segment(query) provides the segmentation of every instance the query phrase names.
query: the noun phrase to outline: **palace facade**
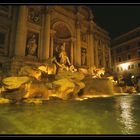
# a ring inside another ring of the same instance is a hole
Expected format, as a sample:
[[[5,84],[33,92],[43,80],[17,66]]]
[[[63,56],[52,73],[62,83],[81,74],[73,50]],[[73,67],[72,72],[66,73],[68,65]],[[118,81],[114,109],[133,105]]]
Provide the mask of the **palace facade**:
[[[130,73],[137,76],[140,74],[140,27],[138,27],[120,36],[113,40],[112,41],[111,45],[112,47],[112,59],[114,71],[118,74],[124,75],[126,74],[130,74]]]
[[[98,68],[103,67],[107,69],[111,68],[110,38],[108,32],[101,28],[95,23],[93,14],[90,8],[86,6],[59,6],[51,5],[53,6],[41,5],[31,5],[13,6],[5,5],[0,7],[0,64],[0,68],[8,71],[11,70],[14,74],[18,71],[21,66],[27,65],[36,65],[43,62],[52,56],[56,55],[59,48],[64,42],[65,44],[66,52],[72,64],[76,66],[83,67],[89,67],[94,65]]]

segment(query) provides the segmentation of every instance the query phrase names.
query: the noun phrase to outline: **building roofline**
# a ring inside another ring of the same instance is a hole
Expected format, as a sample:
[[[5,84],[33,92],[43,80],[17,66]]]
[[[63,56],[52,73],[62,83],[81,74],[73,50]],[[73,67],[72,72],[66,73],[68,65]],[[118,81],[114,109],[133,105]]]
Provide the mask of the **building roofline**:
[[[137,27],[125,33],[124,33],[121,35],[113,39],[112,42],[117,41],[120,39],[122,39],[122,38],[127,36],[131,34],[132,33],[133,33],[138,30],[140,30],[140,26],[138,27]]]

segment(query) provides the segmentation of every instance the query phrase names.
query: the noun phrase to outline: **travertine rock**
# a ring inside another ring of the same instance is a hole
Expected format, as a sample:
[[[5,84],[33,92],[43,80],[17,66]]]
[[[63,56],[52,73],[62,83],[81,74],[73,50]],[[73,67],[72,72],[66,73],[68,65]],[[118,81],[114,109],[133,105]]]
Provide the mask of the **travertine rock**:
[[[22,77],[8,77],[3,79],[2,81],[3,85],[6,90],[11,90],[20,88],[20,86],[26,83],[29,83],[30,82],[30,78],[26,76]]]
[[[8,99],[2,98],[0,98],[0,104],[5,104],[10,103],[12,102]]]

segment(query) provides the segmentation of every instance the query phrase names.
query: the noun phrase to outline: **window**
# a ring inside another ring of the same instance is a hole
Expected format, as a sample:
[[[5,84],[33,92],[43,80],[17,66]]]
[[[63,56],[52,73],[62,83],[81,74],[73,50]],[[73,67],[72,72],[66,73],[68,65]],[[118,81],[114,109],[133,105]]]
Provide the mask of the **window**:
[[[121,48],[117,48],[116,51],[116,53],[119,53],[123,50]]]
[[[138,57],[140,57],[140,51],[138,51]]]
[[[140,63],[138,63],[138,68],[140,68]]]
[[[127,59],[123,56],[122,60],[125,61]]]
[[[119,67],[117,67],[117,72],[119,72]]]
[[[118,61],[121,62],[121,57],[120,58],[119,56]]]
[[[129,60],[131,59],[131,55],[129,53],[127,56],[128,61]]]
[[[131,69],[134,69],[134,64],[132,64],[131,67]]]
[[[130,69],[130,65],[128,65],[128,71]]]

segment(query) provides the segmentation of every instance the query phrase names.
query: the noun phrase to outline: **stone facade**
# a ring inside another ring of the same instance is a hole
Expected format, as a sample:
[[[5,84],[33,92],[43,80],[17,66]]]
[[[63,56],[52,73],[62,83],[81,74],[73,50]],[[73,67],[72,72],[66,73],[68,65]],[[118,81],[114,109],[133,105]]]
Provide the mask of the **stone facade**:
[[[137,28],[126,33],[120,36],[113,40],[112,41],[111,45],[112,57],[112,62],[114,67],[114,71],[118,74],[128,74],[130,73],[135,75],[139,75],[140,73],[140,27]]]
[[[0,21],[1,19],[0,28],[0,34],[1,38],[0,47],[0,66],[4,68],[5,70],[14,69],[13,73],[17,72],[19,67],[26,64],[35,65],[43,62],[50,57],[56,55],[58,48],[65,42],[66,46],[66,50],[67,54],[70,59],[71,63],[76,66],[85,67],[89,67],[95,65],[96,67],[100,67],[111,68],[110,42],[110,39],[108,33],[97,25],[96,24],[92,13],[90,9],[86,6],[54,6],[56,5],[48,6],[34,6],[30,5],[26,6],[22,5],[23,6],[1,6],[0,11]]]

